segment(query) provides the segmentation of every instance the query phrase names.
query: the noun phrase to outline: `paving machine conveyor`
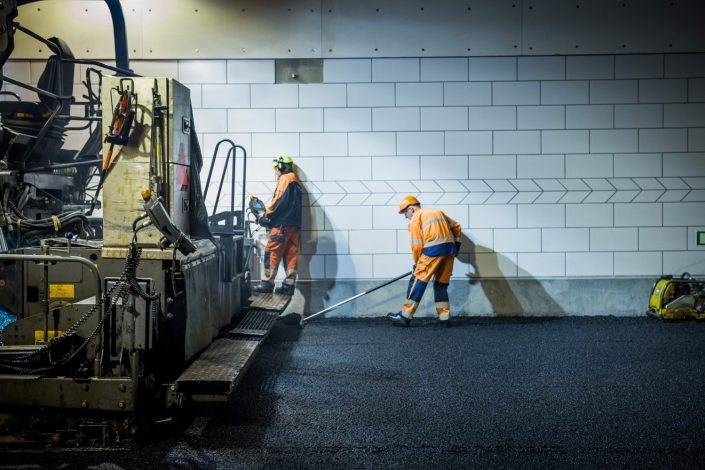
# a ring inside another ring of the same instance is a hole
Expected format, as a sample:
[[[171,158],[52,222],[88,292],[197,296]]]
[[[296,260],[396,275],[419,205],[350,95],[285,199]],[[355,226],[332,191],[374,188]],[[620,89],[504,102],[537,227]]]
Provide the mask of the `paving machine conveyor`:
[[[250,299],[250,306],[248,311],[235,327],[230,330],[227,337],[220,338],[213,342],[183,373],[175,382],[176,391],[187,395],[195,402],[227,401],[228,397],[235,389],[251,363],[259,347],[269,334],[276,320],[289,303],[291,297],[279,294],[260,294],[254,293]]]

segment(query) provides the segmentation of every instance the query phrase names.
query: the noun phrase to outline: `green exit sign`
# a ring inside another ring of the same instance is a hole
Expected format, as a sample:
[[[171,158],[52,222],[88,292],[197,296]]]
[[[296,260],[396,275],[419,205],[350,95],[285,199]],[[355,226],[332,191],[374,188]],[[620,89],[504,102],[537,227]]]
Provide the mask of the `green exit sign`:
[[[697,245],[705,245],[705,231],[698,231],[697,234]]]

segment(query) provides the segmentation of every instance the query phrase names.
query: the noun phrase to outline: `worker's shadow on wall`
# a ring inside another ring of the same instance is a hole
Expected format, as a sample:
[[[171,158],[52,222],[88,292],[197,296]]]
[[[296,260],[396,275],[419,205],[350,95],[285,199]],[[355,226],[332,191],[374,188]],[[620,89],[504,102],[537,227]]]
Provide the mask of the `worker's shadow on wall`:
[[[508,278],[502,274],[506,272],[519,272],[519,268],[514,262],[489,248],[475,243],[463,233],[461,252],[458,257],[461,262],[469,266],[470,271],[466,275],[468,279],[469,289],[464,310],[473,314],[482,314],[489,313],[499,317],[538,316],[564,316],[565,312],[559,304],[553,299],[538,280],[525,274],[515,278]],[[477,289],[481,290],[488,302],[491,312],[475,312],[476,308],[470,306],[470,298]]]
[[[335,256],[326,257],[321,255],[336,253],[335,239],[332,231],[321,230],[326,216],[320,206],[315,206],[309,193],[304,188],[303,201],[303,220],[300,255],[299,260],[299,275],[302,282],[298,283],[297,290],[301,297],[293,299],[290,311],[300,313],[306,316],[324,309],[329,298],[329,294],[335,285],[337,272],[337,260]]]

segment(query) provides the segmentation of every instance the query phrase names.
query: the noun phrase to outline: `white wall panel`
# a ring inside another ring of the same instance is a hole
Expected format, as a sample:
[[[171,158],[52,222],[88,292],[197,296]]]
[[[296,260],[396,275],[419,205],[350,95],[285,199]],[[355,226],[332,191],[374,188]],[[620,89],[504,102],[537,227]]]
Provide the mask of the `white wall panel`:
[[[518,253],[518,276],[541,277],[565,276],[565,253]]]
[[[614,78],[614,58],[611,56],[568,56],[566,59],[566,77],[568,80],[591,79],[610,79]]]
[[[324,160],[324,176],[326,180],[335,181],[358,180],[371,180],[371,161],[370,157],[343,157],[341,158],[329,158]]]
[[[589,251],[590,245],[590,230],[586,228],[548,228],[542,230],[542,252],[552,252]]]
[[[300,136],[300,152],[302,156],[325,156],[330,157],[343,156],[347,156],[347,133],[302,133]]]
[[[536,105],[540,104],[540,82],[534,81],[524,81],[520,82],[493,82],[493,92],[492,105]]]
[[[574,81],[541,81],[541,104],[547,105],[556,104],[585,104],[589,103],[589,82],[573,80]]]
[[[275,128],[274,109],[228,109],[228,132],[274,132]]]
[[[627,130],[590,130],[590,152],[595,153],[624,153],[642,151],[655,151],[648,148],[641,148],[638,141],[641,134],[636,130],[629,129]]]
[[[645,129],[639,131],[639,152],[681,152],[687,150],[687,129]]]
[[[396,277],[405,272],[411,270],[411,257],[407,254],[375,254],[373,257],[373,276],[376,278],[388,279]],[[398,288],[401,291],[404,287],[401,282]],[[456,273],[460,270],[456,266],[454,269],[454,273]]]
[[[663,126],[664,116],[664,109],[662,104],[635,104],[633,105],[615,105],[614,110],[614,128],[654,128]]]
[[[581,155],[566,155],[565,159],[566,173],[566,177],[571,178],[592,178],[609,177],[613,176],[613,156],[610,154],[583,154]],[[602,189],[613,189],[608,186]]]
[[[303,230],[301,233],[301,253],[311,255],[316,254],[320,255],[327,254],[348,254],[348,240],[350,231],[326,231],[322,230],[316,231],[311,231]]]
[[[545,56],[541,57],[518,57],[518,80],[565,80],[565,57],[550,57]]]
[[[276,128],[277,132],[319,132],[323,131],[323,109],[276,109]]]
[[[613,267],[613,253],[566,253],[566,276],[612,276],[614,272]]]
[[[639,250],[644,251],[675,251],[688,249],[688,230],[684,227],[643,227],[639,229]]]
[[[376,83],[374,84],[348,84],[348,107],[355,107],[395,106],[395,89],[394,84],[388,83]]]
[[[517,129],[563,129],[565,126],[565,107],[561,106],[517,106]]]
[[[389,108],[372,108],[372,131],[416,131],[420,130],[420,115],[419,108],[414,107],[408,108],[387,107]]]
[[[371,82],[371,59],[325,59],[323,62],[323,78],[325,82],[333,83]]]
[[[396,86],[396,106],[441,106],[443,103],[443,83],[398,83]]]
[[[329,0],[324,2],[322,32],[323,51],[327,56],[374,57],[412,57],[428,55],[438,56],[487,55],[505,55],[516,52],[515,46],[520,44],[520,8],[512,8],[512,2],[506,0],[489,2],[475,2],[471,6],[451,0],[440,0],[430,3],[419,0],[400,2],[378,2],[370,0],[349,1],[343,0]]]
[[[489,82],[448,82],[444,84],[444,95],[444,106],[482,105],[487,105],[491,104],[492,96],[492,84]]]
[[[483,205],[470,205],[469,210],[469,215],[470,219],[469,228],[513,228],[517,226],[517,215],[516,206],[510,205],[499,206]]]
[[[644,103],[666,103],[687,102],[687,81],[683,79],[666,79],[662,80],[639,80],[639,102]]]
[[[418,82],[420,78],[420,63],[418,58],[400,58],[386,59],[372,59],[372,82]]]
[[[432,155],[443,154],[444,136],[443,132],[397,132],[397,154],[402,155]]]
[[[688,151],[695,152],[701,151],[705,151],[705,128],[701,129],[688,129]]]
[[[638,81],[634,80],[592,80],[589,85],[590,104],[636,103],[638,99]]]
[[[691,51],[701,51],[703,38],[698,29],[698,17],[702,16],[702,4],[695,2],[616,2],[608,0],[596,0],[578,3],[555,0],[540,0],[523,3],[523,54],[589,54],[602,53],[607,50],[631,53],[670,52],[676,47]],[[599,34],[595,34],[595,25],[599,25]]]
[[[638,248],[638,230],[635,228],[590,228],[590,251],[636,251]]]
[[[614,177],[622,177],[626,176],[639,177],[654,176],[652,177],[662,176],[662,157],[660,153],[634,153],[630,154],[614,154]]]
[[[420,81],[451,82],[455,81],[466,82],[468,79],[468,58],[422,58],[420,61]]]
[[[683,251],[681,252],[664,252],[663,257],[663,272],[678,275],[687,272],[696,277],[702,277],[705,273],[705,251],[700,251],[696,252],[690,251]]]
[[[615,78],[621,79],[632,78],[663,78],[663,72],[664,68],[663,61],[663,55],[657,54],[651,55],[619,55],[614,57],[615,69]]]
[[[399,192],[415,192],[411,188],[415,188],[410,182],[420,179],[419,164],[419,156],[390,156],[388,157],[380,156],[372,160],[372,179],[379,180],[402,179],[407,180],[408,185],[404,188],[399,188]],[[393,184],[393,181],[388,184]]]
[[[158,59],[203,58],[310,58],[429,57],[580,54],[678,52],[702,51],[705,43],[700,24],[704,9],[702,3],[693,1],[663,2],[652,0],[636,3],[626,3],[598,0],[578,5],[557,0],[540,0],[528,3],[484,0],[468,4],[451,0],[438,0],[430,4],[421,0],[403,2],[363,0],[307,0],[293,4],[278,0],[265,2],[253,0],[204,0],[197,3],[165,0],[124,0],[122,4],[126,19],[130,52],[133,58]],[[109,58],[113,56],[113,45],[108,10],[104,3],[73,0],[66,2],[43,1],[20,7],[20,21],[44,35],[55,34],[65,39],[84,58]],[[42,57],[37,44],[20,37],[16,43],[21,57]],[[683,67],[676,61],[666,66],[676,76]],[[594,24],[600,24],[600,34],[595,34]],[[86,37],[95,38],[89,43],[84,42]],[[261,40],[266,30],[267,40]]]
[[[565,172],[564,155],[517,155],[517,178],[561,178],[565,176]]]
[[[206,84],[202,86],[202,106],[205,108],[250,108],[250,87],[247,85],[218,85]]]
[[[227,60],[227,83],[261,83],[272,84],[275,80],[275,71],[274,60],[269,59],[255,60]]]
[[[658,276],[662,271],[662,256],[660,252],[632,252],[622,253],[616,252],[614,255],[614,276]]]
[[[445,130],[449,131],[456,130],[468,130],[468,108],[464,107],[445,107],[423,107],[420,109],[421,125],[421,130]]]
[[[252,142],[251,152],[253,156],[264,157],[277,157],[283,154],[287,154],[294,157],[299,155],[299,133],[254,133],[251,138]]]
[[[494,81],[517,80],[517,59],[514,57],[469,57],[469,81]]]
[[[483,278],[495,278],[516,277],[518,272],[517,263],[517,253],[503,253],[493,252],[491,253],[478,253],[475,258],[473,268],[476,275]]]
[[[534,154],[541,153],[541,134],[537,131],[494,131],[493,150],[495,154],[519,154],[517,153]]]
[[[347,92],[345,84],[303,84],[299,86],[299,107],[345,107],[347,104]]]
[[[614,127],[614,108],[610,105],[570,105],[565,107],[566,119],[566,129],[602,129]]]
[[[613,208],[611,204],[566,204],[566,227],[609,227],[613,226]]]
[[[467,132],[457,131],[455,132],[445,132],[445,154],[450,155],[466,154],[469,155],[479,155],[490,154],[492,151],[492,132],[477,132],[473,131]]]
[[[333,255],[325,255],[325,276],[329,279],[359,279],[372,278],[373,274],[372,255],[353,255],[335,254]]]
[[[543,204],[537,205],[530,204],[526,205],[521,204],[517,206],[518,210],[518,227],[565,227],[565,209],[564,205]]]
[[[346,131],[350,132],[365,131],[370,131],[372,121],[370,108],[342,108],[340,109],[324,109],[324,127],[325,131],[332,132]]]
[[[690,77],[692,76],[705,77],[705,55],[702,51],[698,54],[688,55],[680,55],[678,54],[665,56],[665,78],[676,77]]]
[[[517,128],[517,108],[514,106],[471,106],[468,108],[469,118],[469,123],[468,125],[470,130],[511,130]]]
[[[586,130],[546,130],[541,132],[541,149],[544,154],[555,154],[584,153],[589,152],[589,132]]]
[[[394,230],[351,230],[349,233],[350,254],[373,254],[394,253],[397,249],[397,232]]]

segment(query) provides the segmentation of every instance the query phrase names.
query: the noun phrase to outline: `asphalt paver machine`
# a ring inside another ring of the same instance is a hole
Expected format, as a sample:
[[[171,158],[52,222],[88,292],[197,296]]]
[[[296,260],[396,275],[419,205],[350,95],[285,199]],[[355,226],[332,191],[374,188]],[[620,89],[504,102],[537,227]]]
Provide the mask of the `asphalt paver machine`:
[[[36,87],[4,75],[3,84],[37,94],[37,100],[27,101],[8,91],[0,103],[0,307],[13,320],[2,330],[0,350],[0,443],[43,442],[107,446],[119,444],[192,403],[227,401],[286,300],[273,298],[264,308],[252,307],[247,298],[248,243],[245,234],[244,206],[208,215],[199,175],[202,163],[188,88],[169,77],[140,77],[129,70],[124,25],[118,0],[107,0],[115,27],[116,67],[75,59],[68,45],[57,38],[44,39],[16,21],[17,2],[0,2],[0,58],[3,66],[12,52],[14,36],[21,33],[45,44],[52,52]],[[65,132],[82,128],[89,136],[83,149],[71,152],[63,148]],[[73,96],[74,73],[80,64],[86,65],[83,102]],[[234,190],[235,152],[240,147],[232,144],[232,181]],[[81,116],[71,115],[76,108],[85,110]]]

